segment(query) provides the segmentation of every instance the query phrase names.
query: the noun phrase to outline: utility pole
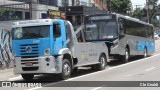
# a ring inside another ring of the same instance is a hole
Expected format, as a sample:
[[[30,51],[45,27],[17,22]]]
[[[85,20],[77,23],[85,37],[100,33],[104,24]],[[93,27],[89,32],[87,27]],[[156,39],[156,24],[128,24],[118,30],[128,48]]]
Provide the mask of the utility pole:
[[[143,5],[135,5],[136,7],[136,9],[141,6]]]
[[[76,5],[75,4],[75,0],[72,0],[72,6]]]
[[[6,0],[4,0],[4,5],[6,5]]]
[[[111,11],[111,0],[106,0],[107,5],[106,6],[107,10],[108,8],[109,14]]]
[[[67,0],[64,0],[64,5],[65,15],[65,19],[67,19],[67,15],[65,14],[67,14],[67,10],[68,2]]]
[[[30,15],[30,19],[32,19],[32,0],[30,0],[29,3],[29,9]]]
[[[150,0],[146,0],[146,4],[147,14],[147,18],[149,24],[150,22]]]

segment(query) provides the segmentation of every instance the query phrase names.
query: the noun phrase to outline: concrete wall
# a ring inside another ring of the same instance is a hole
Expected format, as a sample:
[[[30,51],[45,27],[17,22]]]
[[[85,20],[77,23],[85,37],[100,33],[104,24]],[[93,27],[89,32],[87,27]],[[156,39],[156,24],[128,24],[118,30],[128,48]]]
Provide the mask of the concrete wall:
[[[0,69],[5,69],[6,68],[13,67],[13,57],[11,49],[11,35],[9,31],[4,30],[0,29]]]
[[[16,21],[0,21],[0,28],[4,28],[2,29],[0,29],[0,70],[13,67],[13,57],[11,47],[11,33],[10,32],[12,28],[12,23]]]
[[[0,29],[0,70],[13,67],[13,59],[14,59],[12,54],[11,45],[11,32],[10,34],[12,27],[12,23],[16,21],[0,21],[0,28],[2,28],[4,29]]]

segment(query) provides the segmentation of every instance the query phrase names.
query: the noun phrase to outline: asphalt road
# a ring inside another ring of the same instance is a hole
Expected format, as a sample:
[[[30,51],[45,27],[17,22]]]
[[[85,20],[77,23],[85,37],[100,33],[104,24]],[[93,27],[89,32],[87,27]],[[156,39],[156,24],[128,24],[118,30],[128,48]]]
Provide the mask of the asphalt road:
[[[60,84],[60,86],[63,86],[55,89],[58,90],[63,90],[61,89],[69,90],[73,90],[77,89],[82,90],[136,90],[159,90],[160,88],[152,87],[140,87],[141,86],[140,84],[144,82],[136,82],[139,86],[136,87],[128,85],[127,84],[134,82],[133,81],[148,81],[144,83],[150,83],[149,81],[160,81],[160,54],[157,54],[153,56],[148,58],[144,59],[135,60],[127,64],[123,64],[112,67],[110,67],[107,69],[103,71],[91,73],[86,75],[83,75],[78,77],[72,78],[64,82],[65,81],[63,81],[56,83],[51,83],[45,86],[49,86],[52,87]],[[118,84],[114,86],[120,86],[118,87],[104,87],[108,84],[112,82],[106,82],[102,83],[101,81],[115,81],[115,83]],[[73,87],[71,88],[72,85],[69,84],[69,87],[63,87],[64,84],[65,86],[67,83],[71,83],[72,82],[68,82],[69,81],[75,81],[75,82],[73,82],[75,87]],[[82,87],[76,87],[76,82],[77,84],[83,83]],[[122,83],[126,84],[126,86],[130,86],[128,87],[121,87],[121,83]],[[117,83],[117,81],[131,81],[127,83],[125,82],[123,82]],[[87,88],[86,89],[87,84],[89,87],[91,83],[91,87]],[[79,83],[77,83],[76,81],[83,81]],[[101,84],[96,85],[95,82],[99,83]],[[46,88],[41,88],[38,90],[42,90]],[[93,83],[91,82],[84,82],[87,81],[93,81]],[[158,86],[160,86],[160,83],[158,83]],[[154,83],[157,84],[156,82]],[[155,82],[151,82],[153,83]]]
[[[33,82],[41,83],[42,81],[44,87],[26,88],[7,88],[9,90],[19,90],[23,89],[32,90],[46,90],[50,89],[57,90],[160,90],[160,85],[160,82],[156,82],[160,80],[160,40],[157,40],[156,43],[156,51],[154,55],[150,57],[144,59],[139,57],[132,58],[130,62],[126,64],[122,64],[122,63],[118,61],[114,61],[110,63],[109,64],[109,65],[105,70],[101,71],[96,71],[88,69],[82,69],[77,72],[78,73],[73,73],[70,79],[63,81],[51,75],[47,76],[37,76],[35,77]],[[22,78],[19,76],[15,76],[17,77],[8,78],[9,82],[10,81],[24,82]],[[6,88],[2,88],[3,89],[7,90],[6,89]],[[159,86],[159,87],[157,87],[155,86]]]

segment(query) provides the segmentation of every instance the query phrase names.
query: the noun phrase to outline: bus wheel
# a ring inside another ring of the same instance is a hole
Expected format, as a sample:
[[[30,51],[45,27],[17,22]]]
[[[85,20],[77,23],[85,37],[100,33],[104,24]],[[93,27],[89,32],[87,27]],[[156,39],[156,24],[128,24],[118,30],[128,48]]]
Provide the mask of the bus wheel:
[[[97,70],[104,70],[106,66],[107,62],[106,56],[103,54],[102,54],[99,59],[100,64],[97,64],[96,67]]]
[[[65,80],[69,78],[71,74],[71,65],[68,59],[64,59],[62,63],[62,70],[61,79]]]
[[[123,62],[126,63],[129,61],[130,53],[128,48],[126,48],[125,51],[125,55],[123,56],[122,57]]]
[[[143,58],[149,57],[148,56],[148,54],[146,46],[143,53]]]
[[[28,81],[29,80],[33,80],[34,74],[21,74],[21,75],[23,79]]]

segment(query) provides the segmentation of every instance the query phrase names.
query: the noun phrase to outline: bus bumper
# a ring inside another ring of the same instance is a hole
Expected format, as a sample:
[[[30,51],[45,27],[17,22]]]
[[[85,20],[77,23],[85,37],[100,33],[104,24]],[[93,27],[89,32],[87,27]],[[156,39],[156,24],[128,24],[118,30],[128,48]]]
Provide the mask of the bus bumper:
[[[42,57],[30,58],[25,58],[17,57],[15,58],[14,67],[14,74],[58,74],[62,72],[62,61],[61,56],[56,57],[56,58],[53,56],[46,56]]]

